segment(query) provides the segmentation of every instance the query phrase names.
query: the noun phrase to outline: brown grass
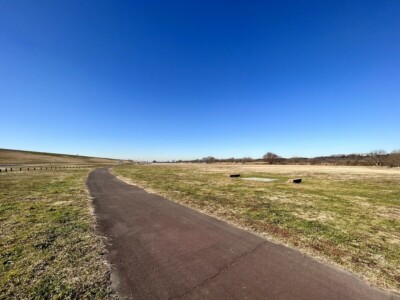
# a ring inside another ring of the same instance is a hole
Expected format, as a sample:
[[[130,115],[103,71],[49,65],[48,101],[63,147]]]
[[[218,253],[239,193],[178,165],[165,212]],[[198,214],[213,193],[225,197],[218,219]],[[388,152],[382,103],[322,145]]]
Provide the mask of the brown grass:
[[[50,171],[0,173],[0,299],[108,299],[112,296],[109,280],[109,268],[103,255],[104,249],[101,238],[96,235],[94,227],[95,220],[91,210],[91,201],[85,183],[89,170],[54,170]]]
[[[72,155],[45,153],[4,149],[0,149],[0,164],[37,164],[48,163],[71,164],[113,164],[117,163],[117,160],[105,158],[88,157]]]

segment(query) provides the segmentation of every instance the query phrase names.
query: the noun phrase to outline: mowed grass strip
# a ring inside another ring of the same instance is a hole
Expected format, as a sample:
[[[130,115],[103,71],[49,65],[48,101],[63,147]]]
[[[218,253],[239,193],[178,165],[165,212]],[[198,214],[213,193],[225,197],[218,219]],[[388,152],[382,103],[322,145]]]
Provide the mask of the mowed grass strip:
[[[55,170],[51,171],[11,172],[0,173],[0,299],[107,299],[111,296],[109,286],[109,269],[102,255],[104,251],[101,239],[95,234],[94,223],[94,217],[91,212],[91,204],[85,183],[89,170]]]
[[[319,259],[335,263],[359,275],[371,283],[388,290],[400,292],[400,172],[375,172],[369,168],[364,174],[361,169],[346,168],[327,170],[315,167],[298,172],[293,166],[287,167],[244,167],[221,165],[160,165],[117,166],[112,170],[115,174],[149,190],[190,206],[290,245]],[[228,178],[229,173],[236,173],[239,167],[243,177],[263,177],[280,179],[269,183]],[[300,175],[303,179],[303,183],[297,185],[286,181]]]

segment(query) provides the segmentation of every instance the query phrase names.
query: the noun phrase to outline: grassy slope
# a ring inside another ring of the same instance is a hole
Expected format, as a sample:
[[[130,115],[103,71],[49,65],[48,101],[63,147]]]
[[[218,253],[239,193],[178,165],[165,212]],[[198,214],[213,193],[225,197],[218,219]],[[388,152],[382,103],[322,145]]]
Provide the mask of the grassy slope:
[[[242,176],[279,178],[279,181],[269,183],[253,182],[228,178],[228,173],[237,171],[237,167],[193,165],[146,165],[144,166],[122,166],[114,168],[114,172],[150,190],[206,212],[289,244],[318,258],[336,263],[356,273],[372,283],[389,290],[400,291],[400,172],[381,172],[368,169],[345,169],[339,172],[326,170],[322,168],[314,168],[310,171],[301,166],[304,182],[299,185],[287,184],[287,179],[297,177],[300,171],[288,165],[283,171],[276,168],[263,167],[242,169]]]
[[[118,161],[113,159],[90,157],[80,156],[60,154],[47,153],[27,151],[14,150],[4,149],[0,149],[0,164],[15,163],[73,163],[77,164],[79,163],[83,164],[108,163],[115,163]]]
[[[101,239],[96,236],[94,228],[94,218],[91,212],[90,202],[85,183],[89,170],[78,170],[54,171],[6,173],[0,173],[0,299],[107,299],[110,295],[109,289],[108,268],[102,256],[103,250]]]

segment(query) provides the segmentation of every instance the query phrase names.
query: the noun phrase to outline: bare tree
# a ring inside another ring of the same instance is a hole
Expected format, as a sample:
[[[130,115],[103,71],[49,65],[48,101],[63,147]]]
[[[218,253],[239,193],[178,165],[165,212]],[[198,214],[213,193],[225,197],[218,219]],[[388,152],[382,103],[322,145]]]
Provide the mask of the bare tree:
[[[276,154],[271,152],[266,153],[263,157],[264,161],[268,162],[269,164],[273,164],[276,159],[280,157]]]
[[[204,157],[202,160],[207,163],[211,163],[216,161],[216,159],[214,157],[210,156],[208,157]]]
[[[242,163],[251,162],[254,160],[250,157],[244,157],[241,159]]]
[[[374,150],[369,153],[369,157],[370,156],[372,160],[374,165],[377,166],[381,166],[382,164],[383,159],[386,154],[386,151],[382,150]]]
[[[392,167],[400,167],[400,148],[399,150],[395,150],[390,153],[388,157],[389,165]]]

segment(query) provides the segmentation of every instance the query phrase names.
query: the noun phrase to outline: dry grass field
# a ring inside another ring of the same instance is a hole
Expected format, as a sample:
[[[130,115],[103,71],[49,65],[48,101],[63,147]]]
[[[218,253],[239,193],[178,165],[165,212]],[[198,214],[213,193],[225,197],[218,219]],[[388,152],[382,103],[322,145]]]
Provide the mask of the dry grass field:
[[[90,157],[71,155],[59,154],[25,151],[4,149],[0,149],[0,165],[5,164],[40,164],[47,163],[70,164],[114,164],[118,162],[117,160],[105,158]]]
[[[76,170],[29,171],[0,173],[0,299],[109,299],[111,295],[109,287],[109,268],[102,255],[104,251],[101,239],[96,235],[94,227],[95,221],[91,209],[91,203],[85,184],[89,169]]]
[[[400,291],[400,169],[393,169],[358,167],[303,166],[250,165],[232,164],[155,164],[151,165],[129,165],[113,167],[113,172],[125,180],[143,187],[148,190],[197,209],[262,235],[272,240],[287,244],[316,258],[349,270],[373,284],[391,291]],[[230,173],[241,173],[241,177],[258,177],[279,179],[272,182],[260,182],[228,178]],[[300,176],[304,181],[300,184],[289,183],[288,180]]]

